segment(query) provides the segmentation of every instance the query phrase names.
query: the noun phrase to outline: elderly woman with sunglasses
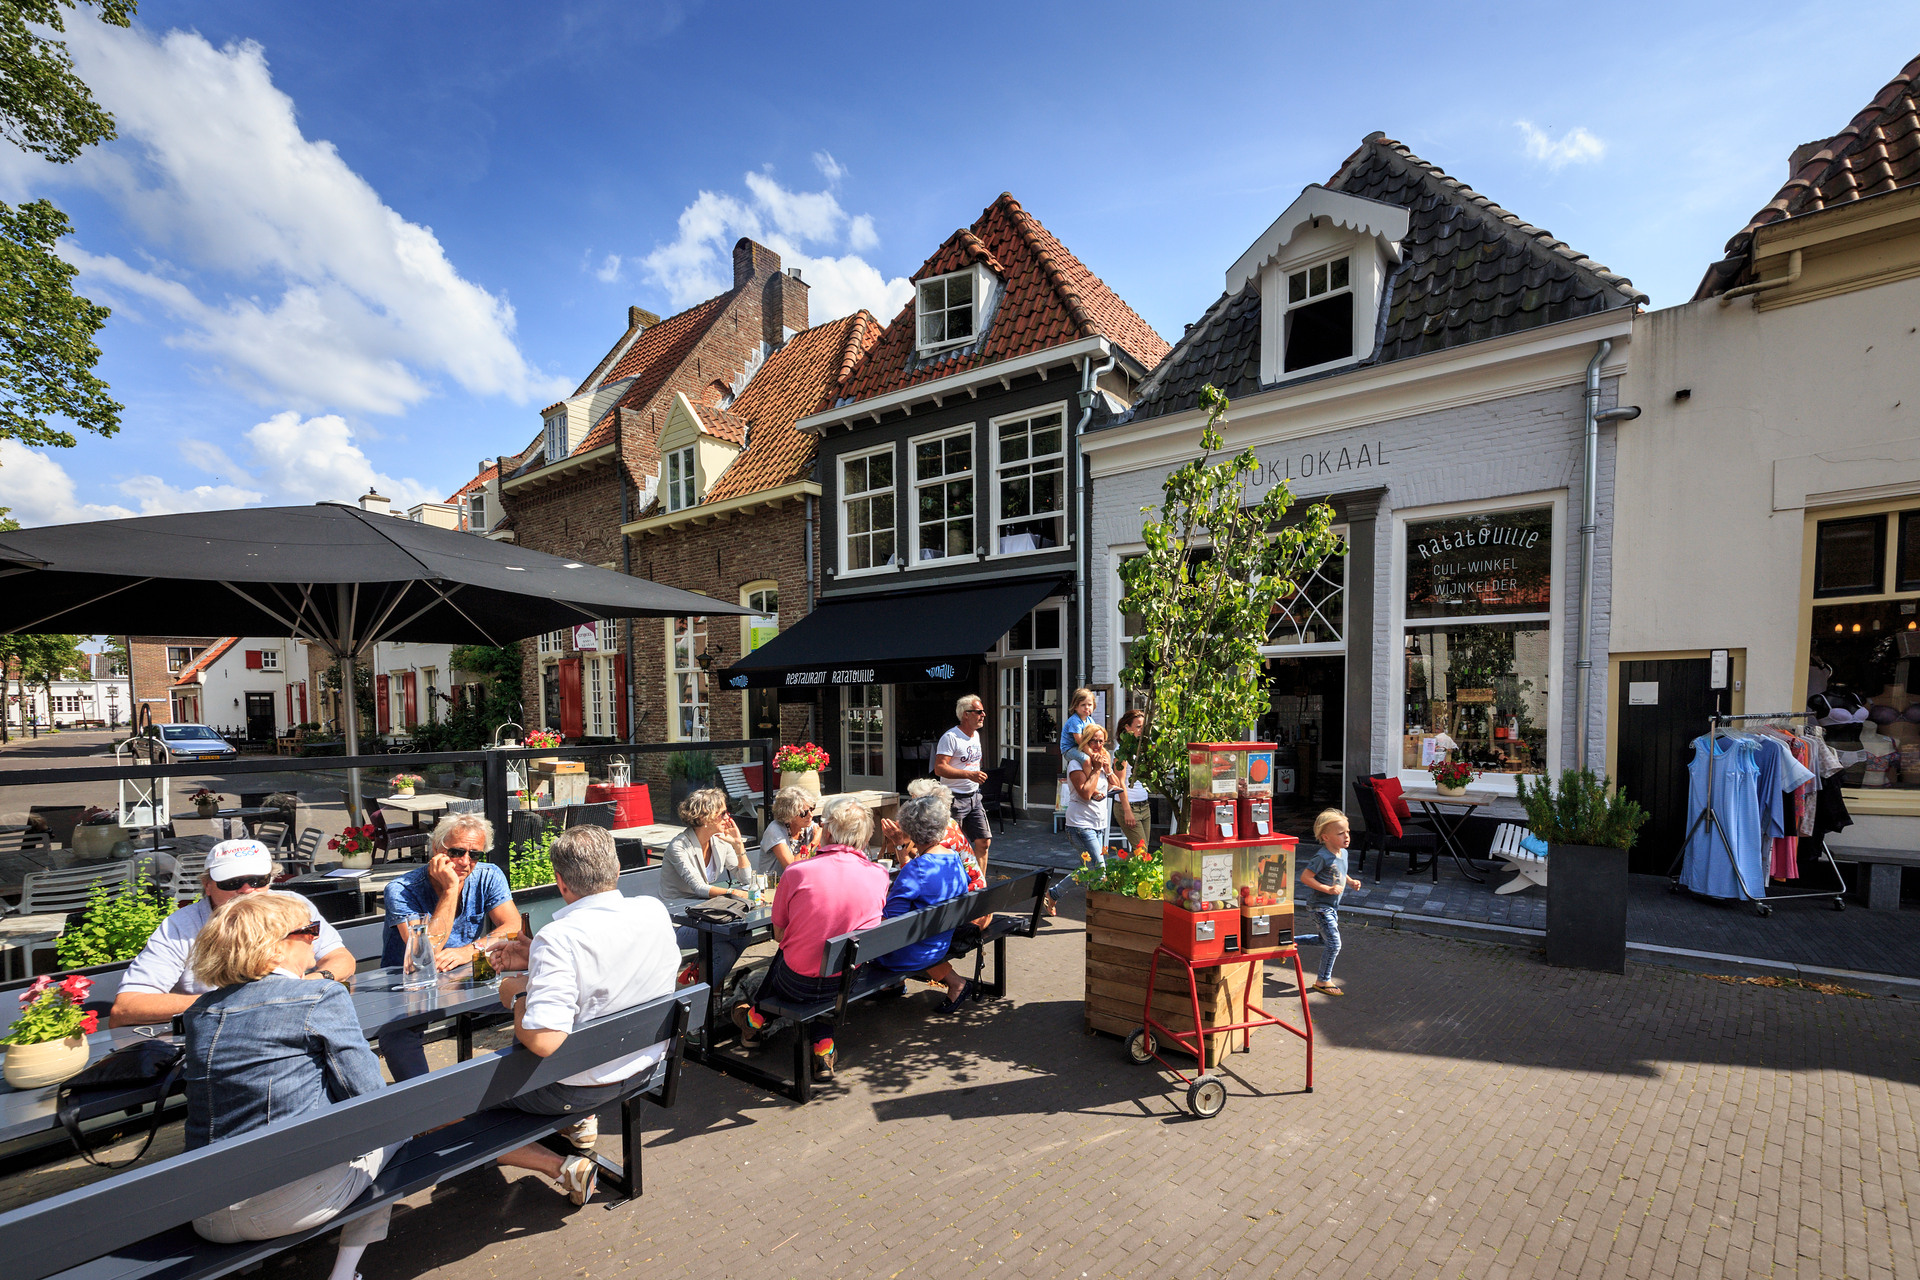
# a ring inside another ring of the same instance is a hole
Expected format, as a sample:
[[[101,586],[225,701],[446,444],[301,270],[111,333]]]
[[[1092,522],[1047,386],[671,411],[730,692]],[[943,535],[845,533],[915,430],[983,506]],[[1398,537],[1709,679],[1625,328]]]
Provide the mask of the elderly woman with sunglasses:
[[[811,855],[819,843],[820,827],[813,819],[818,797],[812,792],[797,786],[782,787],[772,798],[772,820],[768,822],[753,856],[754,873],[781,875],[797,861]]]
[[[424,916],[436,948],[436,967],[443,972],[469,963],[488,941],[510,939],[520,932],[521,920],[504,871],[486,860],[494,838],[493,824],[475,813],[444,816],[432,832],[429,863],[389,883],[384,892],[385,921],[382,966],[395,967],[405,962],[407,921]],[[396,1080],[412,1079],[429,1071],[423,1047],[423,1028],[416,1027],[386,1034],[381,1039],[381,1049]]]
[[[217,909],[240,897],[268,892],[294,900],[320,928],[312,947],[317,958],[304,977],[349,982],[357,965],[336,931],[299,895],[271,888],[274,872],[273,856],[264,844],[252,838],[222,841],[211,849],[201,881],[202,899],[169,915],[151,936],[124,976],[109,1017],[109,1026],[163,1023],[192,1006],[209,988],[198,980],[188,964],[194,941]]]
[[[324,926],[309,919],[303,902],[292,895],[268,893],[237,897],[215,912],[192,946],[192,970],[209,993],[185,1012],[186,1149],[191,1150],[298,1117],[383,1087],[379,1064],[365,1042],[348,992],[336,983],[302,981],[314,962],[314,941]],[[395,1144],[211,1212],[193,1222],[199,1236],[218,1243],[261,1240],[312,1229],[330,1221],[360,1196],[399,1146]],[[331,1280],[351,1280],[365,1245],[386,1237],[388,1213],[383,1208],[345,1224]]]

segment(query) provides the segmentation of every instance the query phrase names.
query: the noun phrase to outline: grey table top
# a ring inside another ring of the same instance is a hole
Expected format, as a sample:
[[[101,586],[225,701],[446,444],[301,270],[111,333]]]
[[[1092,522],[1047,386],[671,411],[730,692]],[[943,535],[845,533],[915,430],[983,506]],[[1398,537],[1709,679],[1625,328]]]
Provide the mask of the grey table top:
[[[0,1080],[0,1143],[58,1127],[55,1111],[57,1084],[20,1091]],[[151,1038],[134,1028],[102,1029],[88,1038],[89,1065],[115,1050]],[[171,1044],[173,1038],[163,1033],[158,1038]]]
[[[734,939],[746,937],[772,928],[772,907],[770,903],[757,908],[736,920],[725,922],[712,922],[691,917],[687,913],[689,908],[698,903],[684,900],[672,900],[667,903],[673,921],[679,925],[688,925],[699,931]]]

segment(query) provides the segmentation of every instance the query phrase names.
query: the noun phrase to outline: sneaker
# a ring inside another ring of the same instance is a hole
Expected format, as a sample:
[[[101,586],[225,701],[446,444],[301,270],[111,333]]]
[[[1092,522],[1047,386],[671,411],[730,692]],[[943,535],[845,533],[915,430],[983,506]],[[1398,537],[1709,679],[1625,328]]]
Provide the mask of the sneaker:
[[[1346,994],[1342,988],[1334,985],[1330,982],[1316,982],[1308,990],[1332,996],[1342,996]]]
[[[812,1054],[812,1067],[813,1075],[816,1079],[829,1080],[833,1079],[838,1052],[830,1046],[823,1051],[818,1051]]]
[[[597,1179],[597,1164],[586,1156],[567,1157],[557,1180],[559,1189],[565,1192],[574,1205],[584,1205],[593,1197]]]
[[[732,1012],[732,1020],[740,1032],[740,1042],[743,1048],[756,1049],[761,1046],[765,1023],[755,1024],[753,1007],[749,1004],[742,1003],[735,1006]]]
[[[596,1147],[599,1134],[597,1115],[589,1115],[577,1123],[562,1130],[562,1134],[572,1146],[581,1151],[591,1151]]]

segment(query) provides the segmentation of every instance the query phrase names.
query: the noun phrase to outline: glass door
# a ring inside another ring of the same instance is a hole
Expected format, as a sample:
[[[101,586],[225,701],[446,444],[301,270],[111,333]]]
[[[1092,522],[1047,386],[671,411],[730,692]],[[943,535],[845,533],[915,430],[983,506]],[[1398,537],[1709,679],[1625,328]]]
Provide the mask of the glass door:
[[[1031,803],[1059,805],[1058,782],[1062,776],[1060,738],[1065,715],[1063,688],[1063,662],[1058,659],[1029,658],[1024,661],[1027,698],[1025,756],[1020,773]]]
[[[1017,809],[1025,806],[1025,796],[1021,781],[1025,776],[1024,761],[1026,697],[1026,660],[1022,657],[998,663],[997,691],[998,725],[998,762],[1014,762],[1012,803]]]
[[[881,685],[843,687],[842,741],[843,785],[847,791],[864,790],[893,791],[892,770],[892,726],[889,711],[890,687]]]

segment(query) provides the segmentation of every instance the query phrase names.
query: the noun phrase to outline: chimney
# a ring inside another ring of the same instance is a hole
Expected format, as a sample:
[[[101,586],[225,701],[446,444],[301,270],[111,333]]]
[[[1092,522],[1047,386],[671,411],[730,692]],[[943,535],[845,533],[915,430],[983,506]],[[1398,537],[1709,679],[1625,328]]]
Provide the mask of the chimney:
[[[358,500],[360,508],[369,512],[380,514],[391,514],[390,503],[389,499],[377,493],[376,489],[370,488],[368,492]]]
[[[644,329],[659,324],[660,318],[655,314],[638,306],[629,306],[628,311],[629,329]]]
[[[779,255],[772,250],[744,237],[735,244],[733,251],[734,285],[735,290],[743,287],[757,275],[766,275],[778,273],[781,267]]]
[[[763,312],[766,343],[773,350],[783,346],[790,333],[797,333],[809,327],[809,288],[802,278],[800,268],[788,268],[783,272],[776,272],[767,283]]]
[[[476,472],[476,476],[481,474],[490,467],[495,465],[494,460],[485,458],[481,458]]]

